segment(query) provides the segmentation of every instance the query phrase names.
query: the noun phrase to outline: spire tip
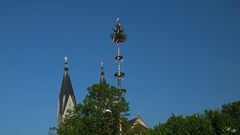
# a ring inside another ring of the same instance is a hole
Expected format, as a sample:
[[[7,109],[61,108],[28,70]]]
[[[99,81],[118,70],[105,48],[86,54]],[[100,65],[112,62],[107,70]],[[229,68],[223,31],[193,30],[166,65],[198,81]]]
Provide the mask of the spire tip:
[[[102,62],[100,62],[102,68],[104,65],[104,63]]]
[[[65,67],[67,67],[68,61],[68,57],[66,55],[64,58]]]

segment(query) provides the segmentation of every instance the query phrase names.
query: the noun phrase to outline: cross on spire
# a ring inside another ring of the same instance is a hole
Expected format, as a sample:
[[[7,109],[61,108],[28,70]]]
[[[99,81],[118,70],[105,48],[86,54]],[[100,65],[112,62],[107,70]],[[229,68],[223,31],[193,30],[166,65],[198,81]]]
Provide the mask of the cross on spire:
[[[65,67],[67,67],[68,61],[68,57],[66,55],[64,58]]]

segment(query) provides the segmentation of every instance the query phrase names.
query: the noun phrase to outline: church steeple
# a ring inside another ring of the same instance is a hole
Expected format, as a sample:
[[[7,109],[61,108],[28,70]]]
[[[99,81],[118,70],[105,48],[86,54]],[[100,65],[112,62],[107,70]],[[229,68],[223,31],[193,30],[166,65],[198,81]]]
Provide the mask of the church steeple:
[[[64,73],[62,82],[61,89],[59,96],[58,107],[58,123],[60,123],[65,117],[67,113],[67,110],[72,109],[76,104],[76,102],[74,94],[70,77],[69,73],[68,64],[68,59],[65,55],[64,62],[65,66],[64,67]]]
[[[100,83],[106,84],[105,76],[103,75],[105,75],[104,70],[104,66],[103,68],[104,63],[102,61],[101,64],[101,68],[100,79]]]

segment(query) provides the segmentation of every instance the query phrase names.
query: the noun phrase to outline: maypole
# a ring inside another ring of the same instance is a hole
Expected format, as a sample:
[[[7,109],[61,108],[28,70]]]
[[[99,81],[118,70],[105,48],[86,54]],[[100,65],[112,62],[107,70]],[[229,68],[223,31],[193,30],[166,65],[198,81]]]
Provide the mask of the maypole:
[[[112,40],[115,44],[117,48],[117,57],[116,55],[115,59],[117,62],[117,71],[114,75],[114,76],[117,80],[117,88],[118,92],[119,92],[123,95],[125,94],[126,90],[121,88],[121,81],[124,77],[125,73],[123,72],[121,72],[121,63],[123,59],[123,56],[121,56],[120,51],[120,44],[126,40],[126,36],[120,23],[119,18],[117,18],[115,26],[114,30],[113,28],[113,33],[111,34],[111,38]],[[119,130],[118,134],[121,135],[122,135],[121,113],[120,115],[119,113],[118,123],[119,121]]]
[[[120,51],[120,44],[126,40],[126,36],[120,23],[119,19],[118,17],[115,25],[115,29],[114,27],[113,32],[111,35],[111,37],[117,48],[117,57],[116,55],[115,59],[117,62],[117,71],[114,75],[117,80],[117,86],[118,90],[123,91],[121,92],[125,92],[125,90],[121,88],[121,81],[123,78],[125,74],[124,72],[121,72],[121,63],[123,59],[123,56],[121,56]]]

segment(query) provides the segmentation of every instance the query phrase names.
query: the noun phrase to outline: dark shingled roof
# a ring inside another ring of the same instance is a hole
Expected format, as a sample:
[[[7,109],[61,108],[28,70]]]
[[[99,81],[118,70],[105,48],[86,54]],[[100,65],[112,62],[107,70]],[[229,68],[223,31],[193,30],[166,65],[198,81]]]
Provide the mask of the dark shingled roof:
[[[62,83],[61,90],[59,96],[59,112],[62,116],[64,112],[67,104],[67,102],[70,96],[72,97],[73,101],[73,102],[76,106],[76,102],[73,90],[71,81],[70,76],[68,71],[68,67],[66,65],[64,69],[64,74]],[[65,101],[63,104],[63,99],[65,95]]]

